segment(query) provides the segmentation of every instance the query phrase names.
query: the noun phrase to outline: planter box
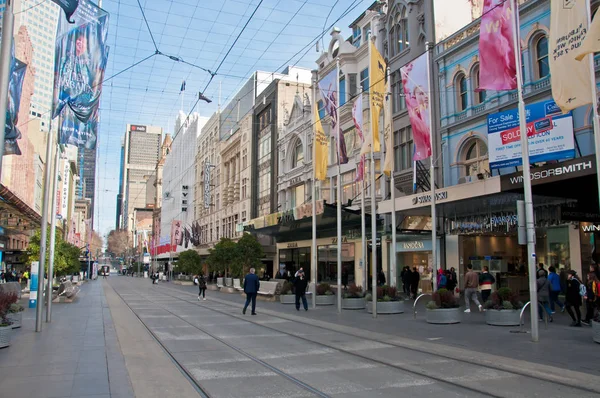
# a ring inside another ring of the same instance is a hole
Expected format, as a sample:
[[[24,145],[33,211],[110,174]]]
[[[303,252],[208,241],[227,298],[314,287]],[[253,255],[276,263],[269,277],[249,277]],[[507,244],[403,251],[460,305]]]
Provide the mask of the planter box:
[[[232,287],[233,285],[233,278],[226,278],[224,279],[225,285],[225,286]]]
[[[488,325],[501,326],[520,326],[520,310],[498,310],[488,309],[485,313],[485,320]]]
[[[13,332],[12,331],[12,325],[8,325],[10,326],[0,326],[0,348],[8,347],[10,344],[11,337]]]
[[[16,313],[9,313],[8,312],[7,317],[12,323],[12,328],[14,329],[19,328],[21,327],[22,319],[23,312],[18,312]]]
[[[285,294],[287,295],[280,295],[279,297],[281,305],[282,304],[295,304],[295,295]]]
[[[600,322],[598,322],[592,321],[593,338],[594,342],[599,343],[600,343]]]
[[[316,298],[315,304],[318,305],[334,305],[335,303],[335,295],[317,295]]]
[[[442,309],[437,309],[433,310],[427,309],[426,312],[426,319],[427,323],[436,324],[453,324],[461,322],[462,314],[459,308],[447,308]]]
[[[366,302],[364,298],[344,298],[346,299],[342,299],[342,309],[354,310],[363,309],[365,308],[365,304]]]
[[[377,314],[398,314],[404,312],[404,301],[390,301],[388,302],[377,302]],[[368,302],[366,306],[368,313],[372,313],[372,302]]]

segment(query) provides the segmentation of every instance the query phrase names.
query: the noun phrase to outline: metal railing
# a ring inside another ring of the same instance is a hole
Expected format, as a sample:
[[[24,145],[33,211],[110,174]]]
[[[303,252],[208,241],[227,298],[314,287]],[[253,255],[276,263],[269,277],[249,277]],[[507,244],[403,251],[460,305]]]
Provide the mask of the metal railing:
[[[523,307],[521,310],[520,315],[520,328],[518,332],[523,333],[525,333],[524,326],[524,315],[527,308],[527,307],[531,305],[531,301],[528,301]],[[543,317],[545,325],[545,329],[549,328],[548,327],[548,315],[546,311],[542,306]],[[539,303],[537,304],[541,306]]]
[[[415,320],[416,318],[417,312],[416,307],[418,302],[422,297],[427,296],[431,296],[431,294],[429,293],[424,293],[420,295],[419,295],[414,302],[413,307],[413,316]]]

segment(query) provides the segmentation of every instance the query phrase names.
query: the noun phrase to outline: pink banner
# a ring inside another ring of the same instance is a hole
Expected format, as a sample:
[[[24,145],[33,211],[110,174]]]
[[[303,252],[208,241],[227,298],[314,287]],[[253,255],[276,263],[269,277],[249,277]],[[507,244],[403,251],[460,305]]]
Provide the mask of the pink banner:
[[[362,129],[363,123],[363,116],[362,93],[356,99],[352,109],[352,113],[354,124],[360,140],[361,148],[364,142],[364,137]],[[364,177],[365,163],[365,155],[358,155],[360,156],[359,160],[357,164],[357,168],[355,182],[362,181]]]
[[[429,93],[430,93],[429,76],[427,65],[427,60],[428,52],[401,68],[402,80],[407,108],[412,128],[414,147],[413,161],[424,160],[431,156],[432,151],[431,142],[431,133],[429,117],[430,108]]]
[[[510,1],[502,0],[485,0],[481,19],[479,49],[480,64],[479,73],[479,90],[492,90],[499,91],[516,89],[516,71],[513,38],[513,26],[514,16]]]

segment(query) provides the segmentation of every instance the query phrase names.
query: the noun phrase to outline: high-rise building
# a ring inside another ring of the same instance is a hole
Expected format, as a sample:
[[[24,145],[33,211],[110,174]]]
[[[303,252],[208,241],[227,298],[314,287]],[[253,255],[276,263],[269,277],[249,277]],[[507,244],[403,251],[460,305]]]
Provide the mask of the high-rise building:
[[[78,185],[76,194],[78,199],[90,199],[90,212],[93,220],[94,211],[94,207],[96,167],[96,158],[97,148],[89,149],[82,147],[78,147],[78,164],[80,175],[80,179]]]
[[[123,209],[123,181],[124,171],[125,147],[124,140],[122,140],[121,145],[120,165],[119,182],[119,192],[117,196],[116,211],[116,218],[115,229],[122,229],[122,218],[121,220]]]
[[[123,197],[122,225],[124,229],[130,230],[133,224],[134,209],[146,208],[147,203],[146,196],[146,182],[155,171],[157,162],[159,161],[162,136],[162,128],[157,126],[135,125],[128,124],[125,136],[124,145],[123,179],[122,183]]]

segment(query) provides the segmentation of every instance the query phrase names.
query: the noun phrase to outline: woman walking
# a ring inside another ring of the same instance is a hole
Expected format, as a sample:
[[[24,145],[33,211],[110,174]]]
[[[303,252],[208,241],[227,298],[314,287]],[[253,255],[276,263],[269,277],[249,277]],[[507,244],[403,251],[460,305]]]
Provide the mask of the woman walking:
[[[570,326],[577,327],[581,327],[581,313],[580,308],[582,304],[582,298],[580,294],[580,288],[581,284],[576,277],[577,273],[573,270],[569,270],[568,275],[565,304],[568,312],[571,317],[573,321]],[[573,309],[576,313],[574,315]]]
[[[546,276],[546,271],[540,268],[537,273],[538,278],[536,282],[537,286],[538,300],[539,305],[542,309],[542,311],[545,310],[551,323],[553,321],[552,312],[549,305],[550,297],[550,284]],[[543,312],[539,312],[540,321],[543,321]]]
[[[205,281],[204,275],[199,275],[199,277],[197,278],[199,290],[198,300],[200,301],[200,297],[202,296],[202,300],[206,300],[205,293],[207,284],[206,283],[206,279]]]
[[[586,285],[586,295],[584,298],[586,305],[586,315],[585,319],[581,322],[590,327],[590,323],[594,318],[595,312],[598,306],[598,295],[600,287],[600,283],[595,273],[591,272],[587,276],[588,281]]]

